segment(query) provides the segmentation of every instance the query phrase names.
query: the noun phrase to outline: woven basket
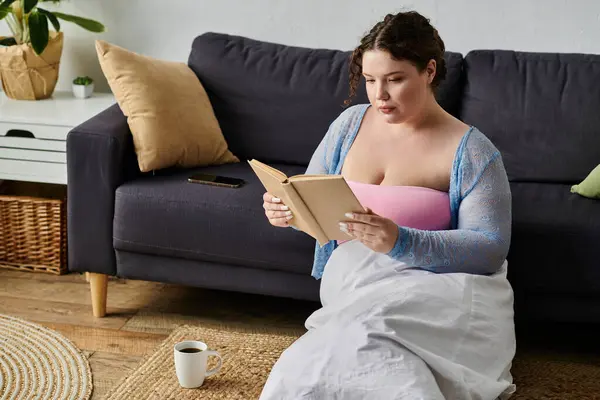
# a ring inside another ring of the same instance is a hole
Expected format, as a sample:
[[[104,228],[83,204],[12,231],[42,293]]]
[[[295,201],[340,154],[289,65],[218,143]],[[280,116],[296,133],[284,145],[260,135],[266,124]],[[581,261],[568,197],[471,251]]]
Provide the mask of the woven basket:
[[[53,187],[46,189],[43,197],[14,194],[16,185],[9,185],[9,189],[3,188],[4,194],[0,194],[0,267],[24,271],[42,272],[59,275],[67,272],[66,251],[67,244],[66,225],[66,194],[64,189],[59,187]]]

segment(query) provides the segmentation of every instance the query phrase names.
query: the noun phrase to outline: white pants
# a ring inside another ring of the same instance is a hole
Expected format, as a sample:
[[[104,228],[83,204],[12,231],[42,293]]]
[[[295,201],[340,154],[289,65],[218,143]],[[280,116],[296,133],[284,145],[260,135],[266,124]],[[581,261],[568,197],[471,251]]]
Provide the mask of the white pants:
[[[324,399],[423,399],[490,400],[508,398],[515,390],[510,372],[511,363],[516,349],[513,319],[513,291],[506,277],[506,261],[500,272],[492,276],[462,274],[437,274],[413,268],[369,249],[358,241],[349,241],[336,248],[324,270],[321,286],[322,308],[314,312],[306,321],[307,332],[285,351],[273,368],[261,395],[260,400]]]

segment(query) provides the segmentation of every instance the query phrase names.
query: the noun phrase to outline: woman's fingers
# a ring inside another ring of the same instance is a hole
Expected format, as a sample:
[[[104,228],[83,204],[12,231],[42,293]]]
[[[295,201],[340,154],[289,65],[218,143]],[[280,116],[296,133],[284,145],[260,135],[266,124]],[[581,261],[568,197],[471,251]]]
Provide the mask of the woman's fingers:
[[[280,216],[270,217],[268,214],[267,216],[271,225],[278,226],[289,226],[289,221],[293,218],[291,214],[290,215],[286,215],[282,217]]]
[[[352,234],[359,234],[365,236],[370,236],[377,235],[381,228],[377,225],[372,225],[367,223],[355,222],[350,223],[348,222],[339,222],[340,230],[345,231]]]
[[[279,218],[269,219],[270,223],[275,226],[286,226],[289,224],[290,218],[289,220],[286,216],[285,218]]]
[[[274,203],[282,203],[281,199],[278,198],[274,196],[267,192],[266,191],[263,195],[263,199],[265,202]]]
[[[263,195],[263,207],[265,210],[278,211],[288,211],[289,209],[280,199],[273,196],[269,193],[268,192]]]
[[[372,210],[365,208],[364,212],[350,213],[345,216],[350,220],[340,222],[340,230],[346,232],[371,249],[378,252],[387,253],[393,248],[397,240],[399,234],[398,227],[394,221],[375,214]]]
[[[266,210],[267,217],[270,219],[288,219],[286,220],[292,219],[292,213],[290,210],[286,211],[276,211],[268,210],[267,212]]]
[[[268,192],[263,194],[263,207],[265,210],[265,214],[269,221],[272,225],[281,227],[285,227],[289,226],[289,222],[293,217],[291,210],[283,203],[280,199],[273,196]]]
[[[376,243],[378,236],[373,234],[367,233],[360,231],[354,230],[350,231],[346,228],[342,226],[340,228],[343,232],[347,233],[358,240],[366,244],[371,244]]]
[[[383,218],[377,214],[369,213],[349,213],[345,216],[353,221],[365,224],[376,226],[382,225]]]
[[[273,203],[265,202],[263,204],[263,208],[268,211],[288,211],[289,209],[290,208],[282,204]]]

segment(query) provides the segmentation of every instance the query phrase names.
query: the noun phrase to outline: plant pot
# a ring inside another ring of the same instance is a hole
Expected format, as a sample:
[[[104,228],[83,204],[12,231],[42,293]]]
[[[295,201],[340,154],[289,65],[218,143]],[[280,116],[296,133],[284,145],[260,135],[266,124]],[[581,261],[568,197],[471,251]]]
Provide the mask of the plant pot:
[[[73,95],[77,98],[83,99],[88,98],[93,94],[94,88],[94,83],[93,83],[86,85],[82,85],[72,84],[72,87]]]
[[[0,47],[0,77],[4,91],[9,98],[20,100],[39,100],[51,97],[55,89],[59,73],[59,67],[63,45],[63,32],[50,32],[49,44],[41,55],[37,55],[29,44],[16,45],[7,47]]]

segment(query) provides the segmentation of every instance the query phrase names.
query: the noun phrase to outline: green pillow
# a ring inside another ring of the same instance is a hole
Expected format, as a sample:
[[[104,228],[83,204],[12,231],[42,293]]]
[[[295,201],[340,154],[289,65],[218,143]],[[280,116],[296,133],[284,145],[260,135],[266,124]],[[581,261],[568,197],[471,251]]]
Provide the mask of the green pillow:
[[[595,168],[594,168],[586,178],[579,184],[571,186],[571,192],[576,193],[582,196],[596,199],[600,199],[600,164]]]

